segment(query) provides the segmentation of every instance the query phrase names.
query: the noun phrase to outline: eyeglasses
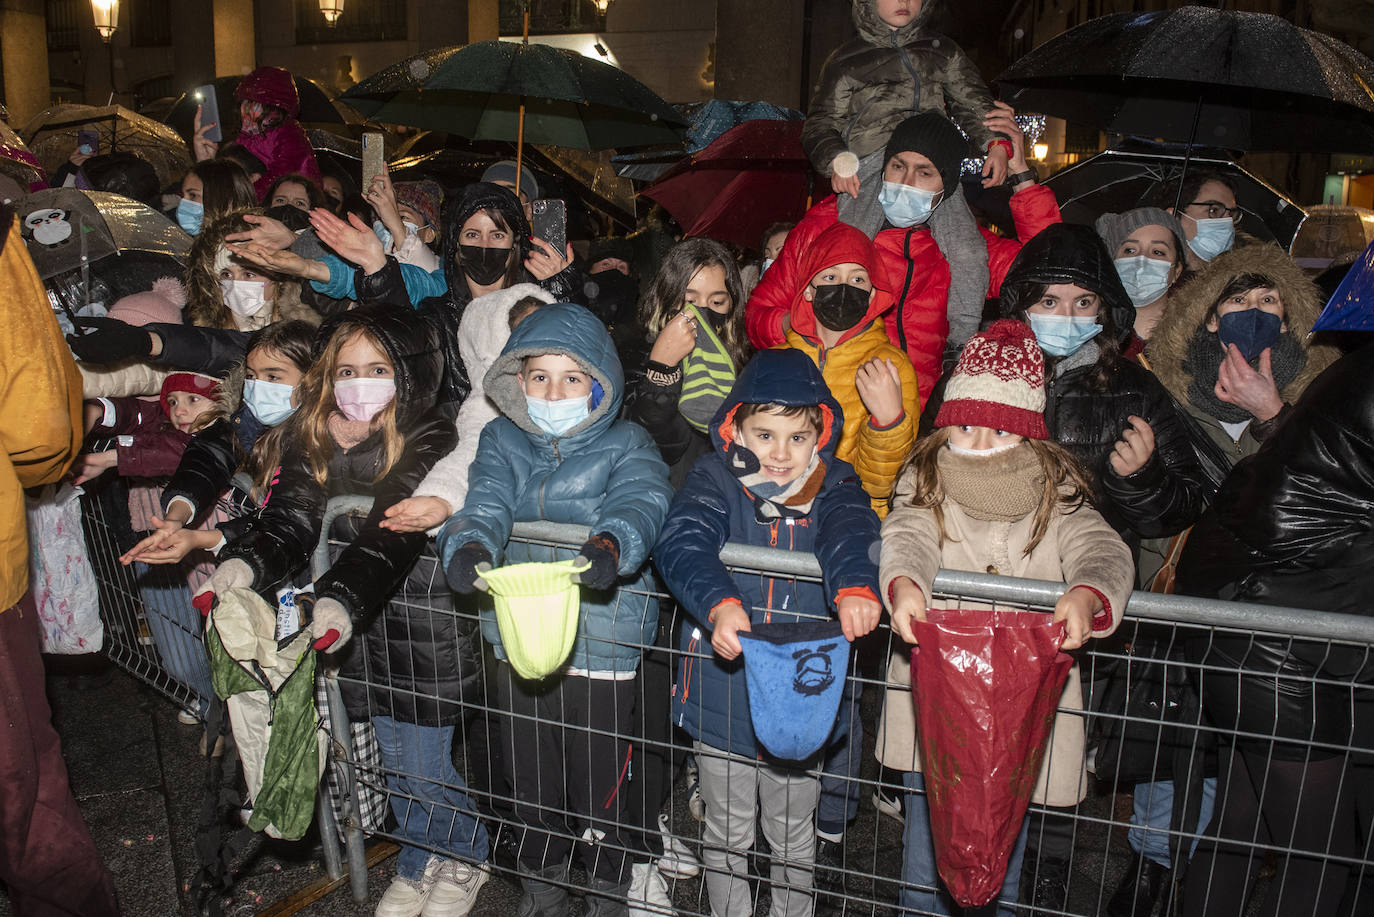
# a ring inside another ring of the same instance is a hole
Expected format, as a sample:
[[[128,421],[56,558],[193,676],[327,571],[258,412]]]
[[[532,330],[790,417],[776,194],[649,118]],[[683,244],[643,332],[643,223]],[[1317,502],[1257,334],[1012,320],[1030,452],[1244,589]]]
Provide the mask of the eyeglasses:
[[[1227,208],[1223,203],[1213,200],[1208,201],[1195,201],[1185,206],[1192,207],[1206,207],[1206,217],[1212,219],[1219,219],[1225,217],[1231,218],[1236,225],[1240,224],[1243,217],[1243,212],[1238,206],[1234,208]]]

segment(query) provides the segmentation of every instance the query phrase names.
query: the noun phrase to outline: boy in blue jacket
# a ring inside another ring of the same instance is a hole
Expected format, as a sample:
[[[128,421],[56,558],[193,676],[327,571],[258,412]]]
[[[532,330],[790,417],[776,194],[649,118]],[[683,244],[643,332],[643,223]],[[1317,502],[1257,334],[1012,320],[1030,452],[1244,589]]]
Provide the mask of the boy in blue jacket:
[[[772,917],[806,917],[811,914],[816,810],[821,785],[806,772],[819,766],[819,753],[809,761],[784,761],[770,757],[756,740],[751,721],[739,635],[757,624],[838,618],[849,641],[869,633],[879,622],[877,568],[869,549],[879,540],[879,522],[852,466],[833,458],[844,417],[815,364],[799,350],[762,350],[745,368],[711,426],[714,451],[697,462],[674,500],[653,555],[664,581],[691,619],[682,634],[683,655],[673,706],[675,719],[694,737],[706,814],[703,859],[713,916],[732,917],[754,913],[745,875],[758,812],[773,857]],[[816,553],[824,578],[821,584],[755,574],[731,574],[717,556],[727,541]]]
[[[489,607],[483,610],[482,631],[498,657],[498,705],[504,715],[502,765],[515,796],[516,815],[528,826],[519,856],[524,894],[518,914],[559,917],[567,913],[566,870],[575,837],[581,836],[593,893],[587,897],[587,915],[624,915],[631,874],[626,824],[635,682],[642,647],[653,643],[659,613],[647,559],[672,496],[667,470],[651,437],[638,424],[618,419],[624,391],[623,369],[604,324],[582,306],[560,303],[538,309],[519,324],[484,378],[485,393],[504,414],[484,426],[469,472],[466,502],[438,534],[438,545],[450,585],[459,593],[473,593],[484,565],[566,560],[578,554],[592,564],[582,575],[578,635],[567,666],[538,682],[521,679],[507,662],[495,616]],[[508,541],[515,521],[542,521],[588,526],[592,535],[579,551]]]

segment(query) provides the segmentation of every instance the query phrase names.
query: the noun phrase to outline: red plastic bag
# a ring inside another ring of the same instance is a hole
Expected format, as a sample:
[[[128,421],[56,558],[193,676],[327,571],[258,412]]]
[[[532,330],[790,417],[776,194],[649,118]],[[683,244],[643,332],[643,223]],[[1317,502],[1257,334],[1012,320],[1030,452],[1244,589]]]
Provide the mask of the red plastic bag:
[[[1063,624],[1037,612],[930,610],[927,623],[912,623],[918,643],[911,660],[917,732],[938,872],[954,899],[964,908],[979,907],[993,900],[1002,888],[1009,859],[1037,782],[1063,686],[1075,660],[1059,650],[1065,635]]]

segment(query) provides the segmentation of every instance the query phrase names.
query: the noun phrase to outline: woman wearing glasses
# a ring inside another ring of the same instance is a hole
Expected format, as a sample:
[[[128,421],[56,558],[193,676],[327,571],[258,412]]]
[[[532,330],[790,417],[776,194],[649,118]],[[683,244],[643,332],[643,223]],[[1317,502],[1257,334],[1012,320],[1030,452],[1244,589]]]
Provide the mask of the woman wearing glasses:
[[[1233,247],[1242,214],[1237,202],[1236,187],[1232,179],[1218,172],[1200,172],[1187,175],[1183,184],[1177,216],[1183,229],[1188,248],[1187,259],[1189,270],[1196,270]],[[1172,190],[1159,205],[1174,214],[1174,196]]]

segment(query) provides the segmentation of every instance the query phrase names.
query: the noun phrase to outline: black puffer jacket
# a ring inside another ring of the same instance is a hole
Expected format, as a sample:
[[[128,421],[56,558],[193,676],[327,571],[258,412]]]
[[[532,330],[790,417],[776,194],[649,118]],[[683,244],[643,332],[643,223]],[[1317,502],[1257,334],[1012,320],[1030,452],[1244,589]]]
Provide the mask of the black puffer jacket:
[[[1046,419],[1051,439],[1070,450],[1087,468],[1097,489],[1095,504],[1103,515],[1133,548],[1143,538],[1172,536],[1192,524],[1204,509],[1206,483],[1177,410],[1166,390],[1151,373],[1119,357],[1109,366],[1105,386],[1097,387],[1093,365],[1055,372],[1060,361],[1047,355],[1048,373]],[[1018,294],[1028,285],[1071,283],[1098,294],[1120,339],[1130,335],[1135,313],[1108,252],[1091,227],[1055,223],[1027,242],[1014,261],[1001,288],[1003,316],[1025,320]],[[1127,477],[1119,476],[1109,465],[1113,448],[1129,425],[1127,418],[1133,415],[1143,418],[1154,429],[1155,451],[1143,468]]]
[[[513,232],[517,258],[522,264],[529,253],[531,229],[517,197],[504,187],[483,182],[467,185],[458,196],[449,199],[443,210],[443,243],[441,260],[448,288],[444,294],[424,300],[417,308],[435,325],[447,361],[438,403],[450,418],[455,417],[458,407],[470,392],[471,382],[458,349],[458,332],[463,313],[473,296],[458,262],[460,235],[463,224],[480,209],[499,212]],[[355,291],[360,302],[384,303],[411,308],[399,264],[394,257],[388,257],[385,268],[369,276],[359,267],[355,272]],[[536,281],[522,268],[517,282],[534,282],[554,296],[555,301],[582,303],[585,279],[580,269],[573,263],[562,271],[543,281]]]
[[[361,679],[366,674],[367,689],[355,683],[345,695],[350,711],[358,715],[385,714],[429,726],[456,722],[461,712],[455,704],[422,700],[425,694],[453,702],[478,683],[474,629],[453,616],[447,588],[430,595],[430,582],[443,582],[433,569],[413,570],[427,540],[424,533],[402,534],[380,528],[386,509],[410,495],[436,461],[455,446],[455,427],[438,409],[436,398],[445,362],[433,327],[409,307],[362,306],[346,314],[345,319],[362,322],[383,345],[394,363],[398,428],[406,441],[401,458],[383,479],[374,483],[384,444],[377,433],[350,449],[338,449],[329,460],[327,483],[317,484],[303,455],[288,451],[253,531],[227,545],[219,557],[244,559],[254,571],[254,589],[270,589],[307,563],[319,537],[325,505],[331,496],[354,494],[373,497],[374,505],[366,519],[330,533],[347,541],[326,574],[315,581],[316,597],[334,599],[348,609],[354,621],[354,639],[342,650],[344,672]],[[409,573],[411,578],[404,603],[390,600]],[[299,411],[284,423],[304,423],[307,412]]]
[[[1368,615],[1374,587],[1374,345],[1368,345],[1336,362],[1307,387],[1288,418],[1256,454],[1237,465],[1188,539],[1178,570],[1177,591],[1183,594],[1313,610]],[[1350,682],[1374,682],[1374,665],[1364,650],[1279,637],[1215,634],[1189,648],[1190,657],[1230,668],[1245,667],[1247,676],[1206,671],[1203,694],[1207,712],[1217,725],[1292,739],[1348,744],[1352,719]],[[1273,754],[1292,759],[1304,758],[1305,746],[1278,745]],[[1313,675],[1337,682],[1313,687]]]

